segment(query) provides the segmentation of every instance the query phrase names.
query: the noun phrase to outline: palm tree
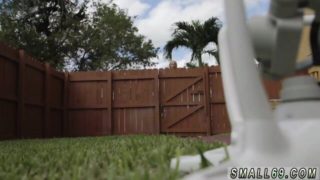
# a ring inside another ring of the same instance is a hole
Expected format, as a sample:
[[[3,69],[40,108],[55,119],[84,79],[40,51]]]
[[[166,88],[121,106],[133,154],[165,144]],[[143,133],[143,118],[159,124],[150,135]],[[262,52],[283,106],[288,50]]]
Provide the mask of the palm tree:
[[[218,33],[221,27],[221,22],[217,17],[213,17],[202,23],[198,20],[190,22],[191,24],[187,22],[178,22],[174,24],[175,26],[174,32],[172,34],[172,40],[168,41],[164,48],[164,52],[167,59],[172,59],[172,51],[177,48],[182,47],[186,47],[192,50],[191,62],[186,65],[192,66],[194,60],[197,60],[200,67],[202,67],[204,64],[202,60],[202,54],[206,53],[213,56],[217,59],[218,65],[219,63],[218,54],[218,50],[216,49],[209,50],[205,50],[206,46],[210,43],[214,43],[218,46]]]

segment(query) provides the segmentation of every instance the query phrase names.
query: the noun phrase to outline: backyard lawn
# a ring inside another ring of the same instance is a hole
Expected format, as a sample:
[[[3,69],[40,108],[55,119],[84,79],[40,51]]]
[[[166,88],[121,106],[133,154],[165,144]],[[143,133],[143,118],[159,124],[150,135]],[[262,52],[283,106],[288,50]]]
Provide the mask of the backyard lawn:
[[[187,154],[197,154],[199,148],[203,151],[219,147],[223,144],[217,143],[206,143],[199,140],[187,138],[180,138],[172,136],[110,136],[108,137],[62,139],[38,140],[26,140],[6,141],[0,142],[0,179],[8,179],[12,180],[17,179],[138,179],[178,179],[183,176],[178,171],[169,169],[169,163],[171,158],[177,156]]]

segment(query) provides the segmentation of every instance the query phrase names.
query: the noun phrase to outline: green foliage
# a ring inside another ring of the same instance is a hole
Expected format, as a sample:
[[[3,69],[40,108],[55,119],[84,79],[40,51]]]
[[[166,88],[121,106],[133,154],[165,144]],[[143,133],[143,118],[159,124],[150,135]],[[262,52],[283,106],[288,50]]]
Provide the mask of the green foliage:
[[[212,166],[212,164],[204,155],[203,151],[200,147],[196,148],[198,149],[198,152],[200,156],[201,160],[200,165],[201,169],[204,169],[208,167]]]
[[[197,68],[197,64],[193,61],[186,63],[186,66],[189,68]]]
[[[168,41],[164,48],[165,56],[170,59],[172,59],[172,54],[173,50],[180,47],[184,47],[188,48],[192,50],[191,62],[186,65],[189,67],[195,67],[196,65],[193,60],[197,60],[197,65],[201,67],[205,65],[202,61],[202,55],[206,53],[215,56],[218,61],[218,49],[206,50],[205,49],[209,43],[213,43],[218,45],[218,33],[221,27],[221,23],[218,18],[213,17],[202,23],[199,21],[192,21],[191,23],[185,22],[179,22],[175,23],[175,29],[172,35],[172,40]]]
[[[157,55],[158,49],[154,47],[151,41],[138,34],[138,30],[133,24],[133,19],[111,2],[107,4],[99,3],[95,3],[89,7],[88,0],[81,1],[75,0],[68,1],[62,0],[32,0],[28,1],[14,0],[0,1],[0,40],[17,48],[25,49],[29,53],[41,61],[48,62],[53,66],[59,69],[63,69],[67,66],[75,70],[106,70],[136,68],[155,65],[149,60]]]
[[[221,147],[220,143],[209,144],[199,140],[169,136],[132,136],[87,138],[62,139],[5,141],[0,142],[0,179],[8,179],[12,180],[19,179],[113,179],[160,179],[179,179],[182,175],[178,171],[170,168],[170,160],[177,155],[192,154],[196,154],[199,147],[202,151]]]

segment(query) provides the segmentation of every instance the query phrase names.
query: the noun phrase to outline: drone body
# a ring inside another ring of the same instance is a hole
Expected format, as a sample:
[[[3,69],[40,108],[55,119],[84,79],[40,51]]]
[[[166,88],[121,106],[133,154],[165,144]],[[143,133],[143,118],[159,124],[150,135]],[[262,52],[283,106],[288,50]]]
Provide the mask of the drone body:
[[[226,25],[221,31],[219,37],[219,45],[223,82],[228,112],[232,127],[232,139],[229,148],[231,159],[225,163],[191,175],[185,179],[228,179],[227,173],[230,168],[237,167],[320,167],[320,142],[318,138],[320,134],[320,89],[316,81],[309,76],[292,77],[296,70],[318,64],[320,55],[319,21],[320,17],[320,0],[272,0],[268,16],[254,18],[247,23],[245,16],[243,0],[225,0],[226,16]],[[281,93],[281,102],[274,112],[272,111],[262,84],[259,71],[256,65],[255,59],[259,60],[262,67],[262,74],[274,79],[286,78],[283,82],[283,87]],[[312,51],[312,59],[306,64],[296,64],[302,32],[305,25],[311,26],[310,44]],[[207,158],[213,162],[222,158],[220,149],[207,152]],[[305,19],[303,15],[304,8],[310,8],[316,12],[314,17]],[[199,163],[197,158],[194,163]],[[179,166],[183,166],[182,160]]]

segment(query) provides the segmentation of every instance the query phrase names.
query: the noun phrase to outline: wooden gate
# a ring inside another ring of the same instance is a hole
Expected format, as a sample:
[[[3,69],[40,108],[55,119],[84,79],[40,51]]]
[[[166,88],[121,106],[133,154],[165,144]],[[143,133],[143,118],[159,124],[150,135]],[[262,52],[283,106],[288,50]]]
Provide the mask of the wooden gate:
[[[209,69],[209,97],[210,101],[211,129],[212,134],[216,134],[229,133],[231,132],[231,124],[230,124],[227,110],[226,105],[223,87],[222,78],[220,68],[213,67]]]
[[[68,122],[67,126],[69,134],[69,136],[89,136],[108,135],[112,133],[111,130],[111,115],[112,112],[111,107],[111,72],[78,72],[76,73],[70,73],[69,76],[68,104]]]
[[[210,119],[208,105],[209,107],[208,96],[208,87],[206,87],[207,77],[204,70],[199,68],[200,69],[187,69],[165,70],[160,70],[159,74],[160,82],[160,106],[161,128],[161,133],[170,133],[186,135],[195,134],[210,134]]]

